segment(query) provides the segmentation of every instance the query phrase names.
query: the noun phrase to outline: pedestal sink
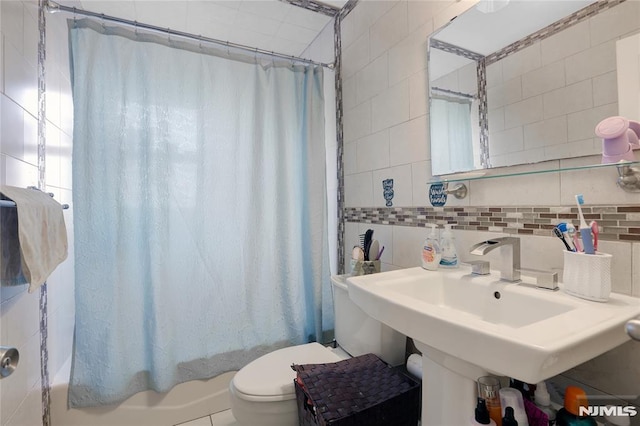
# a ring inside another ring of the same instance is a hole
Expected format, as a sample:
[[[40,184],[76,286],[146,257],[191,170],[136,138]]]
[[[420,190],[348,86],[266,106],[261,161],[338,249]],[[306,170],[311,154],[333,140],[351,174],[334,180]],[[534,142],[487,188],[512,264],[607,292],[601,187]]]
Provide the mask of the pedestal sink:
[[[463,265],[459,269],[432,271],[416,268],[348,278],[349,296],[367,314],[412,338],[423,355],[423,377],[422,426],[460,426],[468,423],[475,407],[476,379],[482,375],[493,374],[515,378],[528,383],[536,383],[556,375],[597,356],[629,340],[624,323],[640,314],[640,299],[613,293],[607,303],[588,301],[571,296],[561,291],[549,291],[528,286],[526,276],[520,284],[501,282],[497,274],[473,275],[469,267]]]

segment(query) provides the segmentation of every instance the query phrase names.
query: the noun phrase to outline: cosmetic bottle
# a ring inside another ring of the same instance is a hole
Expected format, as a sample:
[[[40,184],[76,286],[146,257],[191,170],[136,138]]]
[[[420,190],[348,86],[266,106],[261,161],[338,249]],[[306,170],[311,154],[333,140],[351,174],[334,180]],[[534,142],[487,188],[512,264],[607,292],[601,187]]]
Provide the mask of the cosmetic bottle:
[[[507,406],[505,409],[505,413],[503,418],[502,421],[502,425],[505,426],[518,426],[519,424],[517,420],[515,419],[514,414],[514,410],[511,406]]]
[[[549,426],[555,426],[556,417],[557,413],[555,409],[551,407],[551,400],[544,380],[536,385],[536,389],[534,395],[535,405],[542,411],[546,414],[549,420]]]
[[[597,426],[596,421],[590,416],[580,416],[580,407],[588,407],[588,401],[585,392],[581,388],[574,386],[568,386],[565,391],[564,402],[564,407],[557,412],[556,421],[556,426]]]
[[[501,385],[500,381],[497,377],[491,376],[484,376],[477,379],[478,391],[478,396],[484,399],[491,419],[495,422],[497,426],[502,426],[502,410],[500,401],[499,392]]]
[[[477,401],[477,406],[475,410],[475,415],[471,418],[470,425],[475,426],[483,426],[485,425],[496,426],[496,424],[490,417],[489,411],[487,407],[486,402],[482,397],[478,397]]]
[[[523,395],[519,390],[508,387],[499,389],[499,395],[501,407],[512,407],[513,416],[514,418],[520,426],[529,426],[528,420],[525,409]],[[506,408],[505,408],[502,414],[506,414]]]

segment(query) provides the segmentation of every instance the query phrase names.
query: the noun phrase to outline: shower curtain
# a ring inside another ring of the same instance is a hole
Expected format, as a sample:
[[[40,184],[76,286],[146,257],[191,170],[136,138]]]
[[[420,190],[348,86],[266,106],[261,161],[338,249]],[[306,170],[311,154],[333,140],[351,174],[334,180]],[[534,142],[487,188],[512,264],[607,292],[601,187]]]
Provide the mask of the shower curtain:
[[[437,167],[439,174],[470,170],[474,168],[473,143],[471,120],[471,113],[472,101],[465,99],[456,99],[432,96],[431,103],[431,143],[432,158],[438,158],[440,162]]]
[[[330,302],[327,244],[322,68],[267,61],[148,34],[81,20],[69,22],[74,110],[73,180],[76,286],[76,323],[69,405],[74,408],[116,403],[146,388],[162,392],[183,381],[208,378],[239,368],[264,353],[280,347],[319,339],[322,331],[333,328],[332,319],[322,315]]]

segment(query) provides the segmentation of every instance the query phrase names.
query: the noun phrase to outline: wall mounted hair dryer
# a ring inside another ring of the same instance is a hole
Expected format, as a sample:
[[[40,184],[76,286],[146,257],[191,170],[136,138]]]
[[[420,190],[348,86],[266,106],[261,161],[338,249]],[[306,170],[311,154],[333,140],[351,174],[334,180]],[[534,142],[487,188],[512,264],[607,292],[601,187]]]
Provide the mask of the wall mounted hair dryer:
[[[640,123],[620,116],[613,116],[603,120],[596,126],[595,131],[596,135],[603,139],[603,145],[602,164],[616,163],[620,161],[635,161],[635,157],[633,151],[635,149],[640,149]]]

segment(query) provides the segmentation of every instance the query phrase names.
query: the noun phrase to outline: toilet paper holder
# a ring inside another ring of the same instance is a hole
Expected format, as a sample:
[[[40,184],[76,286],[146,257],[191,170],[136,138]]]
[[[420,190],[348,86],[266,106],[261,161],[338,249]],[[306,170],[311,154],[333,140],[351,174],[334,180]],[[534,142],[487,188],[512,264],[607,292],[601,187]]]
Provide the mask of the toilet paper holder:
[[[19,359],[19,353],[17,349],[12,347],[8,347],[0,346],[0,379],[7,377],[14,372],[18,365]]]

